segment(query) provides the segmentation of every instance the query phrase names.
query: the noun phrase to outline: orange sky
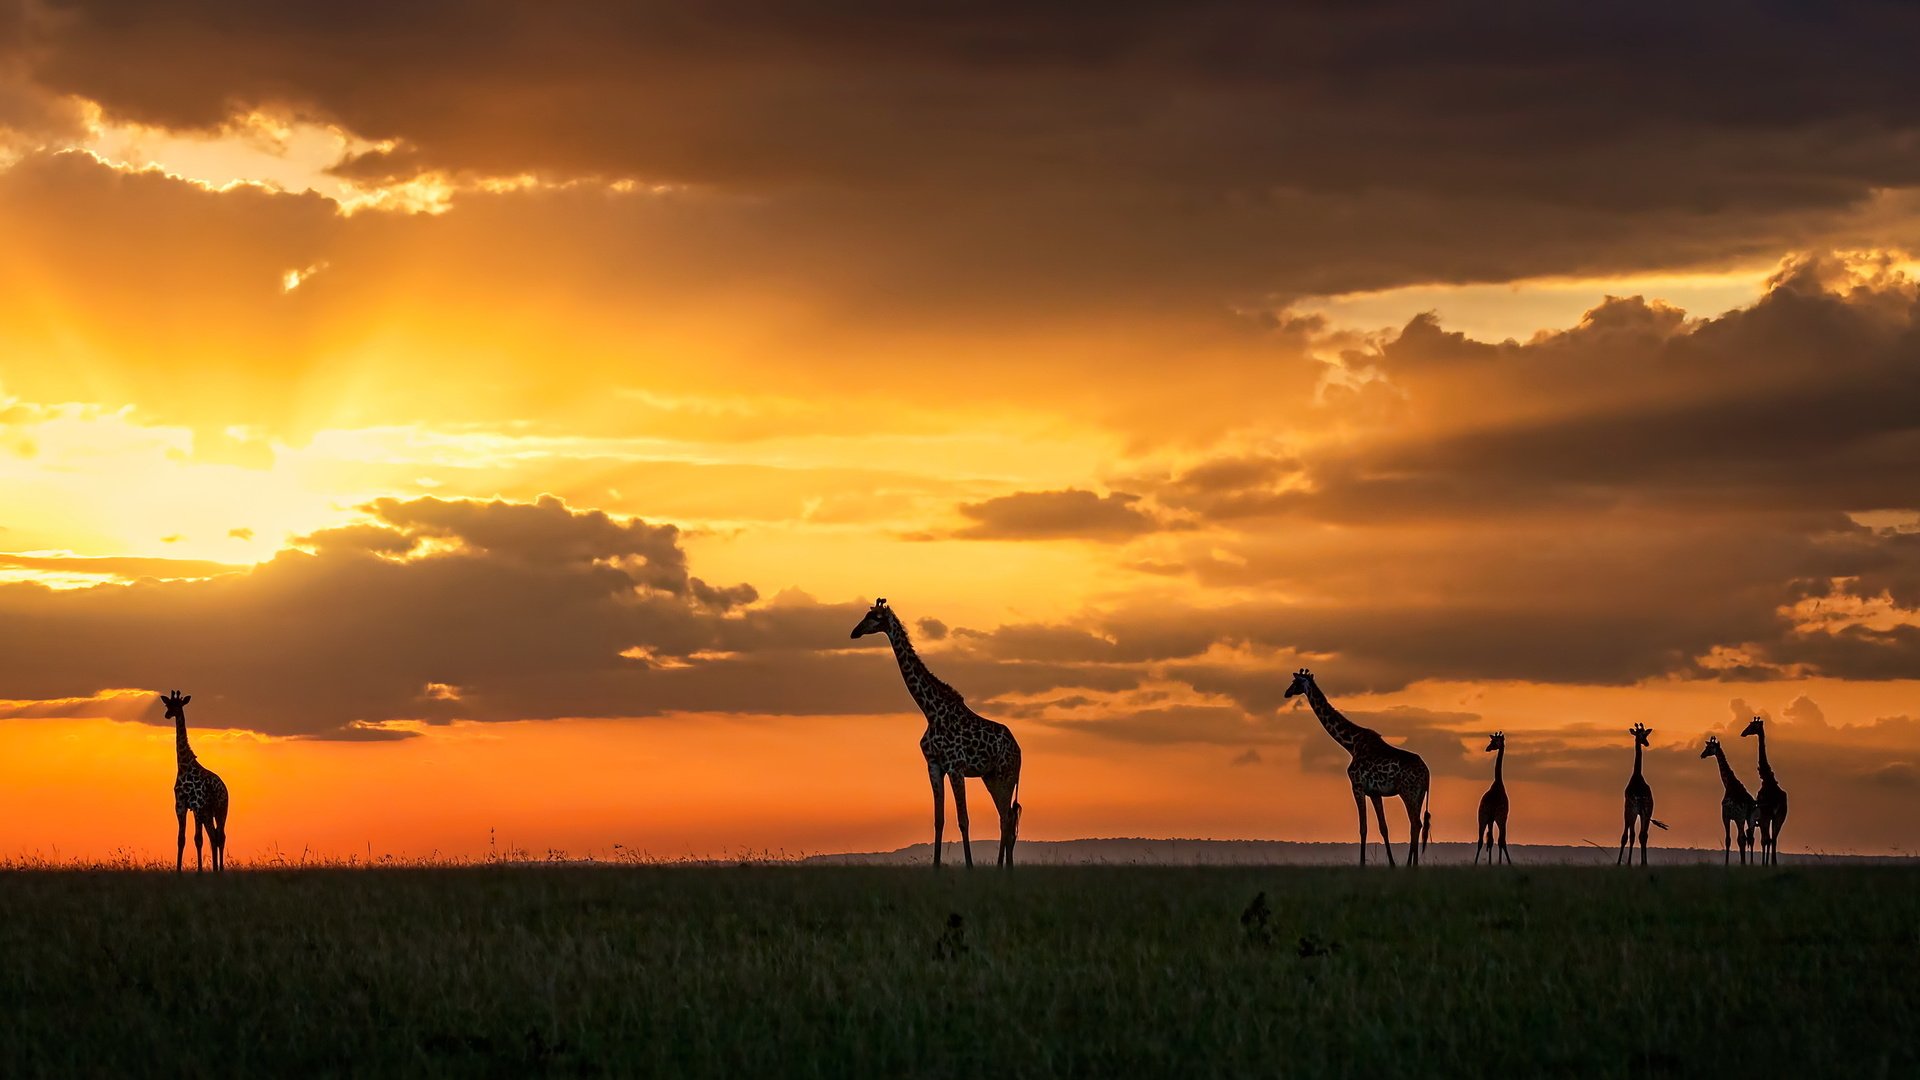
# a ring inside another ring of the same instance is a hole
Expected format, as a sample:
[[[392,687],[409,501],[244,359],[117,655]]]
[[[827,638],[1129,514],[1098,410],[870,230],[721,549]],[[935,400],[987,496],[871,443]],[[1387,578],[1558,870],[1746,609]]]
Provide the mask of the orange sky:
[[[846,634],[876,595],[914,624],[929,664],[1026,747],[1025,836],[1154,835],[1349,840],[1353,826],[1338,749],[1279,693],[1302,663],[1350,714],[1424,754],[1436,773],[1436,838],[1465,840],[1488,771],[1486,732],[1508,730],[1516,841],[1612,843],[1636,720],[1656,728],[1650,774],[1674,843],[1715,841],[1718,783],[1699,741],[1716,731],[1754,784],[1736,719],[1765,713],[1792,810],[1785,850],[1900,849],[1920,791],[1920,433],[1920,189],[1908,162],[1919,125],[1885,26],[1847,25],[1785,73],[1774,59],[1805,36],[1763,13],[1692,29],[1721,36],[1707,69],[1546,11],[1491,37],[1474,19],[1234,9],[1231,19],[1132,9],[1097,26],[1019,6],[913,20],[830,4],[695,17],[648,5],[369,10],[324,26],[250,7],[188,19],[133,4],[0,1],[0,855],[160,854],[170,841],[171,740],[153,690],[187,688],[197,750],[234,790],[234,855],[484,853],[488,846],[669,855],[888,848],[929,838],[919,724],[883,645]]]

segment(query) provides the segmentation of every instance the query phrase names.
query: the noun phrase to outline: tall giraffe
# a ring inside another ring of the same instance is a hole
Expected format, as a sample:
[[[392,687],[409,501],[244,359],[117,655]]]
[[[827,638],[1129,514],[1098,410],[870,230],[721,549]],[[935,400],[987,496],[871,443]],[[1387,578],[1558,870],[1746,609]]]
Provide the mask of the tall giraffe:
[[[1616,865],[1630,864],[1629,853],[1637,822],[1642,867],[1647,865],[1648,823],[1666,831],[1666,824],[1652,817],[1654,806],[1654,796],[1642,772],[1643,750],[1648,746],[1652,730],[1637,722],[1629,731],[1635,741],[1634,770],[1625,788],[1625,826]]]
[[[1742,737],[1755,736],[1758,741],[1758,767],[1762,782],[1755,799],[1760,839],[1762,864],[1778,865],[1777,843],[1780,829],[1787,817],[1788,805],[1786,793],[1778,784],[1767,757],[1764,719],[1756,715],[1742,733]]]
[[[850,635],[856,639],[873,632],[887,635],[906,686],[929,723],[920,743],[932,787],[934,812],[934,866],[940,866],[945,818],[944,782],[951,785],[966,865],[973,867],[964,778],[980,776],[998,809],[1000,821],[1000,842],[997,865],[1011,866],[1021,812],[1017,796],[1021,767],[1021,750],[1009,728],[980,716],[967,706],[962,695],[932,674],[915,651],[903,623],[883,599],[879,598]]]
[[[1716,759],[1723,784],[1723,797],[1721,805],[1723,824],[1723,864],[1730,864],[1732,842],[1737,836],[1742,864],[1748,864],[1756,820],[1755,801],[1728,763],[1717,736],[1709,735],[1700,756],[1704,758],[1711,757]]]
[[[1497,824],[1498,832],[1499,858],[1511,865],[1506,839],[1509,801],[1502,777],[1502,771],[1506,740],[1503,732],[1497,731],[1491,735],[1486,751],[1496,753],[1492,784],[1481,800],[1479,808],[1474,862],[1478,863],[1483,841],[1490,865],[1495,863],[1494,850],[1494,831]]]
[[[165,717],[176,722],[177,773],[174,788],[174,809],[177,821],[176,873],[183,870],[186,818],[189,809],[193,814],[197,873],[203,869],[203,832],[211,839],[213,871],[218,872],[225,868],[226,824],[229,807],[228,789],[219,776],[200,764],[188,741],[184,711],[191,698],[174,689],[171,695],[162,695],[160,699],[166,708]]]
[[[1390,866],[1394,861],[1382,800],[1384,796],[1398,795],[1403,801],[1410,822],[1408,866],[1417,865],[1430,832],[1429,769],[1417,754],[1388,744],[1379,733],[1353,723],[1335,709],[1317,685],[1311,672],[1303,668],[1296,672],[1284,699],[1304,694],[1314,714],[1330,736],[1350,754],[1349,776],[1359,821],[1361,866],[1366,864],[1367,826],[1365,799],[1371,798]]]

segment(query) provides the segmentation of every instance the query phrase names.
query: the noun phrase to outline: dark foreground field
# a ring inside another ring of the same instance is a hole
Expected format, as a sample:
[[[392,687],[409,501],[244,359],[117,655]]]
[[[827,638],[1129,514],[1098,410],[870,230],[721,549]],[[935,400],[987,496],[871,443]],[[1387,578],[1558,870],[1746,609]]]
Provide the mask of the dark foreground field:
[[[0,879],[0,1074],[657,1073],[664,1075],[1452,1074],[1471,1073],[1920,1075],[1920,872],[1910,868],[1428,870],[1413,874],[1329,869],[1021,868],[1018,872],[759,867],[751,868],[502,868],[234,873],[221,880],[141,873],[15,872]],[[1242,922],[1250,901],[1264,890],[1271,916]]]

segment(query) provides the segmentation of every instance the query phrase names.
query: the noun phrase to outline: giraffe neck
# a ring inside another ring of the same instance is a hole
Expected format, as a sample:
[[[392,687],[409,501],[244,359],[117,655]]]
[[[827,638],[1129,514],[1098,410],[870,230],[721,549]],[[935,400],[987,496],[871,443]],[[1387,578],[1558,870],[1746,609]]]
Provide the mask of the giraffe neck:
[[[197,758],[190,746],[183,714],[175,719],[176,729],[176,744],[177,764],[182,769],[197,763]]]
[[[1729,793],[1747,794],[1743,784],[1731,768],[1725,756],[1723,748],[1716,746],[1714,755],[1716,759],[1725,791]]]
[[[915,650],[903,623],[895,616],[887,633],[904,681],[911,696],[926,715],[931,725],[942,711],[936,707],[946,686],[932,674]]]
[[[1369,730],[1351,722],[1335,709],[1315,682],[1309,681],[1306,694],[1310,706],[1316,717],[1331,737],[1350,753],[1354,752],[1357,743],[1367,734],[1372,734]]]
[[[1493,780],[1497,785],[1503,782],[1503,772],[1504,744],[1497,749],[1495,763]]]
[[[1766,735],[1764,729],[1755,733],[1758,741],[1758,771],[1763,781],[1772,782],[1775,778],[1768,761],[1766,746]]]
[[[1634,779],[1638,779],[1642,778],[1642,766],[1643,746],[1636,740],[1635,749],[1635,754],[1633,774],[1632,775]]]

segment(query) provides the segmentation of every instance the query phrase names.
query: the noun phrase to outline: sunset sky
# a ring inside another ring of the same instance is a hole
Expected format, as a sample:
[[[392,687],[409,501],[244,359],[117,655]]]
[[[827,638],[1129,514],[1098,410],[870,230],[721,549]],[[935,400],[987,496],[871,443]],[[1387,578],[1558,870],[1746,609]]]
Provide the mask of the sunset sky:
[[[499,846],[664,856],[886,849],[931,838],[922,726],[882,640],[847,635],[877,595],[907,619],[930,666],[1025,747],[1024,839],[1120,836],[1353,839],[1344,755],[1283,689],[1302,664],[1353,718],[1422,753],[1435,773],[1435,840],[1471,840],[1492,729],[1508,731],[1514,842],[1616,843],[1636,721],[1655,729],[1647,767],[1670,844],[1719,845],[1719,777],[1698,750],[1711,732],[1756,787],[1747,717],[1770,717],[1770,756],[1792,801],[1782,851],[1908,851],[1920,790],[1920,108],[1911,69],[1920,12],[1902,5],[1033,3],[118,3],[0,0],[0,856],[171,855],[173,750],[156,691],[184,688],[199,757],[230,784],[235,861],[288,853],[480,854]],[[976,839],[995,835],[989,803],[975,788]]]

